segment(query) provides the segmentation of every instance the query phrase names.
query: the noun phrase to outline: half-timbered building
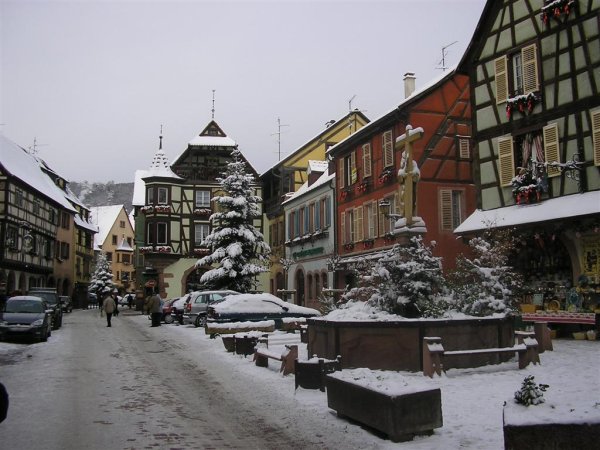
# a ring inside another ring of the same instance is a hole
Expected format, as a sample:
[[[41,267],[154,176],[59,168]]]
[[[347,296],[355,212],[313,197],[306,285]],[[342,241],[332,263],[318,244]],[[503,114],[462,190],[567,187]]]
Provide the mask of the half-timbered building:
[[[329,170],[336,175],[336,249],[339,258],[336,275],[336,289],[352,284],[356,262],[378,257],[382,251],[401,241],[398,221],[405,217],[405,193],[398,174],[406,173],[403,160],[406,156],[401,143],[408,129],[412,145],[412,158],[421,175],[415,184],[416,190],[410,201],[420,226],[416,234],[423,234],[426,242],[437,242],[434,254],[443,258],[444,268],[454,268],[456,255],[467,250],[464,244],[456,240],[453,231],[473,210],[475,197],[472,173],[471,131],[468,77],[451,70],[416,93],[414,73],[405,74],[405,100],[346,139],[328,150]],[[409,125],[420,133],[413,135]]]
[[[149,170],[136,172],[133,201],[136,233],[137,270],[139,274],[156,273],[159,291],[163,297],[178,297],[187,292],[198,288],[201,275],[209,268],[196,268],[195,265],[199,258],[212,251],[202,245],[204,238],[211,232],[210,219],[216,205],[212,199],[219,194],[221,186],[217,180],[225,171],[228,163],[232,160],[231,151],[237,148],[237,143],[225,134],[213,119],[199,135],[193,138],[182,153],[170,165],[162,147],[162,138]],[[257,173],[246,159],[247,171],[257,177]],[[262,232],[262,220],[258,219],[254,224]],[[144,278],[139,276],[138,289],[142,290]],[[261,188],[256,185],[257,195],[261,197]],[[259,285],[267,283],[259,279]]]
[[[460,65],[460,71],[468,74],[470,80],[478,190],[476,211],[455,231],[463,236],[479,233],[487,227],[514,228],[522,244],[513,263],[525,277],[530,294],[541,292],[546,299],[556,299],[563,303],[568,287],[577,284],[580,276],[585,275],[600,287],[600,3],[590,0],[489,0],[486,5],[470,45]]]

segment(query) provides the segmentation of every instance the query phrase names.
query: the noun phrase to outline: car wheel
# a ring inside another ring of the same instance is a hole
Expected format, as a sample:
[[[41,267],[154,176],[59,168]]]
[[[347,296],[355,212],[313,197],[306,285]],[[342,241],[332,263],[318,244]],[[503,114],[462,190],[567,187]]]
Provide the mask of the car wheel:
[[[166,314],[168,315],[165,315],[164,321],[166,324],[170,324],[174,322],[174,319],[172,315],[170,314]]]
[[[206,323],[206,316],[204,315],[198,315],[196,318],[194,323],[195,327],[205,327]]]
[[[49,335],[47,330],[40,338],[40,341],[43,342],[47,342]]]

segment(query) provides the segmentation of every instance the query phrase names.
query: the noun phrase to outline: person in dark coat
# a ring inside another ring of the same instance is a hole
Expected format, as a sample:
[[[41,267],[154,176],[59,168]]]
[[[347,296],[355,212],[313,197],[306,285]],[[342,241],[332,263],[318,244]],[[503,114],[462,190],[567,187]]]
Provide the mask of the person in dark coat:
[[[4,385],[0,382],[0,423],[3,422],[6,418],[9,405],[9,396],[6,389]]]

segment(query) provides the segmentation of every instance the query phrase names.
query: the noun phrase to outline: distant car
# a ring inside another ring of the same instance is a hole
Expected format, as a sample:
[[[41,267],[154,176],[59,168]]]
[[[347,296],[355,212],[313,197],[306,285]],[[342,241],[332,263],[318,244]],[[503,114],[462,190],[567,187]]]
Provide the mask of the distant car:
[[[300,306],[286,302],[271,294],[265,293],[259,294],[245,294],[231,295],[208,306],[207,321],[219,323],[230,322],[253,321],[274,320],[277,329],[281,326],[282,319],[288,317],[310,317],[321,316],[320,312],[314,309]]]
[[[53,310],[52,321],[52,329],[55,330],[59,329],[62,325],[63,311],[61,306],[59,297],[55,288],[41,287],[33,287],[29,289],[28,295],[36,296],[42,298],[48,304],[49,308]]]
[[[171,305],[171,315],[173,316],[174,320],[183,325],[184,306],[186,302],[191,296],[191,294],[185,294],[185,295],[175,300]]]
[[[184,324],[188,324],[192,323],[197,327],[205,327],[207,310],[209,305],[217,301],[219,301],[230,295],[238,295],[238,292],[229,290],[208,290],[206,291],[196,291],[192,292],[184,307],[183,320]]]
[[[69,313],[73,310],[71,298],[67,296],[60,296],[59,299],[60,300],[63,313]]]
[[[28,296],[15,296],[8,299],[3,310],[0,313],[0,339],[4,339],[12,337],[27,337],[36,339],[40,341],[46,341],[51,334],[52,330],[51,325],[51,319],[53,311],[43,299],[39,297],[26,295]]]
[[[174,320],[172,313],[173,308],[172,305],[175,301],[179,299],[180,298],[175,298],[171,299],[168,299],[164,301],[162,309],[162,314],[161,321],[163,321],[168,324],[172,323]]]

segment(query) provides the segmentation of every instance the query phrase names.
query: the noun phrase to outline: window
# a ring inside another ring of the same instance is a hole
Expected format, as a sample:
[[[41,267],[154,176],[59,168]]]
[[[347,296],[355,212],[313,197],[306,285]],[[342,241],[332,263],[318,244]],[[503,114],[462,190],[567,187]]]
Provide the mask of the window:
[[[304,206],[302,209],[303,213],[303,234],[308,234],[310,231],[309,227],[310,223],[310,217],[309,210],[308,206]]]
[[[308,208],[309,208],[309,232],[311,232],[311,233],[315,231],[315,203],[311,203]]]
[[[65,229],[69,229],[70,228],[69,215],[68,213],[63,211],[62,213],[61,211],[61,227]]]
[[[117,245],[117,235],[112,235],[112,243],[113,245]]]
[[[205,239],[209,234],[209,225],[207,224],[195,224],[194,242],[196,247],[200,246]]]
[[[70,247],[69,243],[64,242],[60,242],[60,255],[61,259],[66,260],[68,260],[70,255]]]
[[[125,253],[121,255],[121,261],[126,264],[129,264],[131,261],[131,255],[127,253]]]
[[[151,205],[154,204],[154,188],[150,187],[146,189],[146,195],[147,199],[146,203],[147,205]]]
[[[363,208],[361,205],[354,210],[354,214],[353,218],[355,223],[354,224],[354,238],[356,242],[362,241],[364,238],[363,210]]]
[[[592,132],[594,163],[596,166],[600,166],[600,110],[591,113]]]
[[[157,190],[157,204],[167,204],[168,202],[168,189],[164,187],[158,187]]]
[[[120,228],[125,228],[125,222],[124,220],[120,220],[119,224]]]
[[[512,179],[523,170],[530,170],[536,174],[543,169],[541,163],[547,162],[550,163],[555,162],[560,163],[558,124],[554,123],[543,127],[542,132],[533,132],[512,137],[503,137],[498,139],[498,155],[499,177],[501,186],[511,186]],[[548,166],[546,171],[547,176],[551,177],[560,175],[558,168]]]
[[[17,188],[16,190],[15,188],[15,205],[21,207],[23,206],[23,192],[22,190]]]
[[[106,252],[106,258],[108,262],[112,262],[113,261],[113,257],[112,252]]]
[[[537,61],[537,44],[531,44],[514,53],[506,55],[496,59],[494,63],[495,73],[496,95],[496,102],[499,104],[506,102],[509,97],[513,97],[519,95],[525,95],[539,90],[538,64]]]
[[[195,207],[198,208],[210,208],[210,204],[211,192],[208,190],[200,190],[195,192]]]
[[[439,193],[441,228],[443,230],[451,231],[458,227],[462,221],[463,201],[464,192],[460,190],[442,189]]]
[[[167,245],[167,223],[163,222],[156,222],[154,223],[149,223],[147,226],[147,245]]]
[[[354,209],[349,209],[342,213],[342,218],[341,222],[342,228],[342,244],[355,243],[363,240],[363,207],[361,206]]]
[[[46,259],[50,259],[53,257],[52,252],[52,241],[50,240],[45,240],[44,245],[44,256]]]
[[[377,236],[376,215],[376,202],[369,202],[364,205],[365,225],[365,238],[369,239],[373,239]]]
[[[372,174],[371,151],[371,147],[370,143],[369,143],[362,145],[363,168],[363,178],[370,177]]]
[[[294,238],[294,231],[295,215],[295,211],[293,211],[288,214],[288,240],[290,240]]]
[[[40,204],[39,199],[34,199],[33,204],[33,214],[35,215],[39,215],[40,213]]]
[[[132,245],[132,239],[131,237],[127,237],[126,240],[129,246],[131,247]]]
[[[8,226],[7,229],[6,233],[6,237],[7,247],[14,250],[17,249],[18,239],[18,229],[14,227]]]
[[[389,130],[382,134],[382,152],[383,156],[384,168],[389,167],[394,165],[393,141],[392,136],[392,130]]]
[[[335,175],[339,177],[338,180],[338,187],[343,188],[349,186],[353,184],[357,181],[356,160],[355,152],[351,152],[350,154],[340,159],[338,165],[338,174]]]
[[[49,208],[49,222],[54,225],[56,225],[56,219],[57,215],[56,214],[56,210],[53,208]]]

